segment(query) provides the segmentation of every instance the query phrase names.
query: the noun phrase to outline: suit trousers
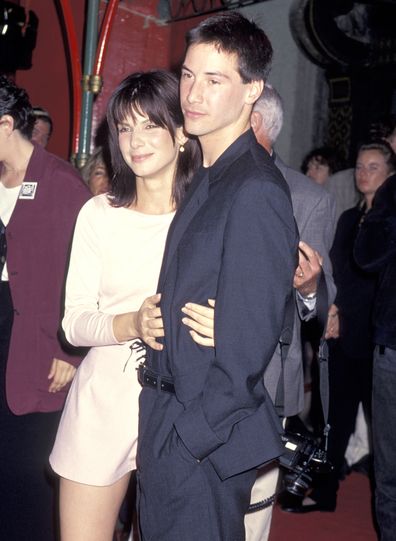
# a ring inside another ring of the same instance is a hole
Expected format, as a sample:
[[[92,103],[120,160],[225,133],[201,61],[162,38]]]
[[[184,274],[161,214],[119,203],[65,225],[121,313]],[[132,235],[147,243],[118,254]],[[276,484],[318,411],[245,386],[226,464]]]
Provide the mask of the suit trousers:
[[[279,475],[279,467],[277,462],[272,462],[258,470],[256,480],[252,489],[251,496],[251,504],[257,503],[272,497],[276,492]],[[273,508],[273,503],[270,506],[245,515],[245,525],[246,541],[266,541],[269,535]]]
[[[180,412],[182,407],[172,394],[144,387],[140,396],[140,409],[146,413],[144,420],[140,417],[140,433],[137,480],[138,488],[138,504],[139,521],[142,541],[245,541],[244,517],[249,506],[251,490],[258,470],[254,469],[224,479],[220,478],[208,457],[198,461],[188,450],[174,428],[173,421]]]
[[[374,471],[375,477],[375,500],[377,519],[380,531],[380,541],[394,541],[396,529],[396,432],[395,428],[396,416],[396,350],[388,348],[380,349],[377,345],[374,352],[372,414],[373,434]]]

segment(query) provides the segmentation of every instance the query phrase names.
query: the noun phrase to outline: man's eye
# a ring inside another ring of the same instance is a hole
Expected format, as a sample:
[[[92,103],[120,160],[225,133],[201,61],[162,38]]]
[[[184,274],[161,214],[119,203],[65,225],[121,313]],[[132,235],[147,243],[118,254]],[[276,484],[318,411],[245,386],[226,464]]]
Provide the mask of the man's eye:
[[[211,85],[216,85],[221,83],[218,81],[218,80],[210,79],[209,82]]]

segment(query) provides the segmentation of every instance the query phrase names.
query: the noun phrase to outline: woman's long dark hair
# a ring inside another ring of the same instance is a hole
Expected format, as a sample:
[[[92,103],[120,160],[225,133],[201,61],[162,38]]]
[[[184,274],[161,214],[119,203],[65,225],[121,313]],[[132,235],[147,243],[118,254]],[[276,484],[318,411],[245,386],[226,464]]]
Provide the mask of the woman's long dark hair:
[[[112,188],[110,195],[111,205],[119,207],[126,207],[136,201],[136,178],[133,172],[123,159],[119,146],[118,127],[129,115],[133,116],[138,113],[147,115],[153,123],[168,130],[174,143],[177,129],[183,125],[183,117],[179,102],[178,80],[173,74],[160,70],[132,74],[123,80],[111,96],[107,111],[107,119],[109,127],[109,144],[112,164],[114,175],[111,181]],[[194,173],[202,161],[200,148],[197,140],[190,138],[185,145],[185,152],[179,152],[172,191],[172,199],[177,209],[182,199]]]

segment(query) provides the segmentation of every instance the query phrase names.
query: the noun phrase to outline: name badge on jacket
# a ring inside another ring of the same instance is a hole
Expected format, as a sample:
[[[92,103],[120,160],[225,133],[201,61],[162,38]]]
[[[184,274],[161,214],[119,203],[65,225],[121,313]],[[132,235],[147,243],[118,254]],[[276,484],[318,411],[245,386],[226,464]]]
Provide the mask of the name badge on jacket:
[[[31,200],[35,198],[37,187],[37,182],[30,181],[28,182],[23,182],[21,188],[20,194],[19,195],[19,199],[31,199]]]

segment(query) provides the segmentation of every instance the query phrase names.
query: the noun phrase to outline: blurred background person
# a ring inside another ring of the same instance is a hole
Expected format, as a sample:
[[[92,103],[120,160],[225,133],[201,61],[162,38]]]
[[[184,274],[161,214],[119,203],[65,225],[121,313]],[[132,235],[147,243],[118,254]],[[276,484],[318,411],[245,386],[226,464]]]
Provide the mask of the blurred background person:
[[[306,155],[302,163],[301,168],[302,173],[321,185],[325,184],[330,175],[331,175],[342,169],[343,164],[338,152],[334,148],[324,146],[322,147],[313,149]]]
[[[330,307],[327,331],[329,342],[329,422],[331,429],[329,434],[328,457],[334,468],[333,472],[325,479],[318,480],[312,493],[293,509],[296,512],[323,511],[335,511],[338,488],[349,438],[354,430],[359,403],[362,402],[370,426],[373,350],[372,311],[376,287],[376,276],[362,270],[355,261],[353,251],[356,238],[368,212],[370,211],[376,191],[395,170],[395,155],[385,140],[361,145],[358,152],[355,169],[356,185],[363,198],[362,203],[344,212],[339,219],[333,246],[330,253],[337,293],[334,305]]]
[[[110,180],[109,167],[106,163],[103,148],[98,146],[89,157],[85,165],[81,170],[81,174],[85,183],[86,183],[91,192],[94,196],[100,194],[107,193],[110,189]]]
[[[391,166],[387,168],[391,174],[377,190],[371,210],[362,224],[355,243],[354,252],[356,261],[364,270],[375,273],[378,279],[376,288],[373,312],[374,340],[375,344],[373,370],[372,416],[376,515],[381,541],[393,541],[395,537],[396,523],[396,434],[394,428],[396,416],[396,279],[396,163],[394,154],[390,157]],[[377,175],[371,163],[367,175],[373,178]],[[381,164],[377,165],[377,171],[381,168]]]
[[[336,217],[337,221],[343,211],[356,205],[360,199],[360,195],[356,188],[354,176],[354,168],[350,168],[344,169],[345,165],[337,150],[327,146],[323,146],[312,150],[306,155],[302,163],[301,168],[302,172],[319,184],[323,186],[334,198],[336,202]]]
[[[30,141],[35,118],[26,92],[4,77],[0,76],[0,310],[0,472],[2,495],[0,509],[0,538],[9,541],[52,541],[56,540],[55,513],[55,483],[48,464],[48,458],[54,439],[69,383],[81,358],[64,348],[58,333],[62,308],[62,291],[70,240],[78,211],[90,195],[78,174],[72,166]]]
[[[33,128],[31,139],[31,141],[40,145],[45,148],[47,146],[53,131],[53,123],[51,117],[48,112],[44,109],[40,107],[33,107],[33,113],[35,118],[35,122]]]

